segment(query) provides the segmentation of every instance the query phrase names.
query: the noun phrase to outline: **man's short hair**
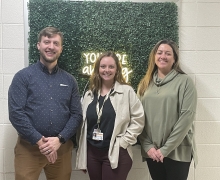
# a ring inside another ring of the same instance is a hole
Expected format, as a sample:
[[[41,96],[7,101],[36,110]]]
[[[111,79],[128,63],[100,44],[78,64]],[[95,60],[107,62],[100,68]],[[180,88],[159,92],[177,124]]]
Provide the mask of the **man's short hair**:
[[[61,38],[61,44],[63,44],[63,33],[58,29],[54,27],[47,27],[43,29],[42,29],[38,35],[38,42],[40,42],[43,35],[44,36],[50,38],[54,36],[55,35],[59,35]]]

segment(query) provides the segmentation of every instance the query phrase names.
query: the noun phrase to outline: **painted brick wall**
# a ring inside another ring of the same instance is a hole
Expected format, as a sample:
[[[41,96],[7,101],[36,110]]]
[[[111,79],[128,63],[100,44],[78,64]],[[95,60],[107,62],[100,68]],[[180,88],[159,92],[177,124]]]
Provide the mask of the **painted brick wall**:
[[[220,23],[219,19],[220,15],[220,0],[177,0],[176,2],[179,7],[180,37],[180,56],[182,67],[193,79],[197,88],[198,94],[198,103],[196,121],[196,133],[197,147],[199,159],[199,163],[196,169],[191,166],[188,180],[219,180],[220,174],[220,96],[220,31]],[[13,76],[16,72],[25,66],[25,61],[24,48],[25,44],[24,37],[24,0],[1,0],[0,3],[0,138],[0,180],[14,180],[14,170],[13,161],[14,157],[13,150],[17,137],[16,132],[8,120],[7,105],[7,92]],[[134,146],[134,161],[133,166],[128,178],[130,180],[150,180],[146,164],[141,162],[140,151],[139,146]],[[88,175],[85,175],[81,172],[73,170],[72,179],[89,180]],[[43,172],[39,180],[46,180]],[[75,160],[75,152],[73,152],[73,164]],[[145,3],[151,0],[139,0]],[[138,0],[133,0],[137,2]]]
[[[220,22],[218,18],[220,14],[219,10],[220,6],[220,0],[182,0],[180,14],[180,45],[182,64],[185,71],[193,76],[198,93],[198,100],[197,115],[195,124],[196,128],[196,137],[199,160],[198,166],[193,172],[192,170],[189,178],[193,180],[218,180],[220,176],[220,165],[219,161],[220,157],[219,153],[220,147],[220,110],[219,112],[220,104],[220,71],[219,67],[220,63],[218,59],[220,54]]]
[[[7,94],[8,88],[14,73],[24,67],[24,36],[23,5],[23,1],[21,0],[16,1],[10,0],[1,0],[0,3],[0,137],[0,180],[10,180],[14,179],[13,172],[14,172],[13,161],[13,150],[16,140],[17,135],[15,130],[11,125],[8,119],[7,106]]]

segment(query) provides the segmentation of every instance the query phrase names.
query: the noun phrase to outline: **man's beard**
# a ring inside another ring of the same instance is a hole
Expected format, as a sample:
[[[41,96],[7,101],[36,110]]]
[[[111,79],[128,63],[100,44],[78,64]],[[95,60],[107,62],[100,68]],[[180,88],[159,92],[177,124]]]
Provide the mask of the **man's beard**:
[[[58,55],[51,59],[49,59],[43,54],[45,53],[41,53],[41,56],[43,60],[47,63],[53,63],[60,57]]]

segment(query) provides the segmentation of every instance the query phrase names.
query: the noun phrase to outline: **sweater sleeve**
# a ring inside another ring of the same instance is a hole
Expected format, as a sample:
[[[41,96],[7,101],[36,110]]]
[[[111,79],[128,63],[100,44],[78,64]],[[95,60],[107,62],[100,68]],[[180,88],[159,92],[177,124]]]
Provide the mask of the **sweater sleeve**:
[[[141,144],[141,146],[144,151],[144,152],[148,152],[150,149],[155,147],[153,143],[149,137],[148,136],[146,132],[146,131],[145,127],[142,132],[139,136],[138,138]]]
[[[144,151],[144,152],[148,152],[151,148],[155,147],[152,141],[147,134],[146,126],[144,126],[144,128],[142,132],[138,137],[139,140],[141,144],[141,146]],[[141,97],[139,93],[137,93],[137,97],[141,100],[140,101],[142,100],[142,95]],[[146,122],[146,116],[145,118],[145,124]]]
[[[197,94],[196,89],[191,79],[187,78],[185,85],[180,91],[182,91],[179,96],[180,112],[179,118],[173,128],[173,129],[164,145],[160,148],[161,152],[165,157],[173,150],[180,145],[192,126],[193,125],[193,121],[195,117],[196,108],[197,102]]]
[[[125,134],[124,134],[120,140],[120,144],[125,150],[129,144],[132,145],[136,143],[137,141],[137,136],[142,132],[144,125],[145,121],[144,120],[144,111],[141,103],[134,91],[133,89],[129,91],[129,98],[130,116],[130,122]]]

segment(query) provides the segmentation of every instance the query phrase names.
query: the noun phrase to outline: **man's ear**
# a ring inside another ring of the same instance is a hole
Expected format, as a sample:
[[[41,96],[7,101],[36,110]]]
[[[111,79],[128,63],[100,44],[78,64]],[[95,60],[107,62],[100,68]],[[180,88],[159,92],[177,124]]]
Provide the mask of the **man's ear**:
[[[37,46],[38,51],[40,47],[40,43],[38,41]]]
[[[63,50],[63,44],[61,47],[61,54]]]

